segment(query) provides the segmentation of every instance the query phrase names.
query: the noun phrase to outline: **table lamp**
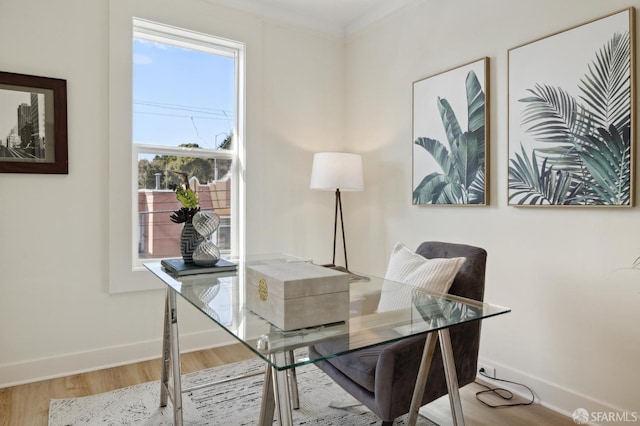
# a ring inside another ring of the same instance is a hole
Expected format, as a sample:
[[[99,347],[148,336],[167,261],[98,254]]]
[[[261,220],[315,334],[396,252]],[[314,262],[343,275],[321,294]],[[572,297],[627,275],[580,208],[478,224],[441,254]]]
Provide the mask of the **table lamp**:
[[[338,211],[340,214],[340,221],[344,253],[345,268],[348,272],[348,265],[344,226],[341,199],[341,191],[360,191],[364,190],[362,160],[359,154],[336,152],[323,152],[314,154],[311,176],[310,188],[320,190],[335,191],[334,235],[333,248],[333,256],[332,265],[326,265],[335,267]]]

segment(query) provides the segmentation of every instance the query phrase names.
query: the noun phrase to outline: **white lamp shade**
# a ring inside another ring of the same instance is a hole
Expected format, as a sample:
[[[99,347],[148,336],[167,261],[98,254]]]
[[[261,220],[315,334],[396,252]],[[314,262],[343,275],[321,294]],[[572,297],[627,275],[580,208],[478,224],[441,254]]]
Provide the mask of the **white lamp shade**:
[[[364,190],[362,159],[359,154],[335,152],[324,152],[314,154],[312,169],[310,187],[311,189],[328,190],[334,191],[339,188],[342,191],[360,191]]]

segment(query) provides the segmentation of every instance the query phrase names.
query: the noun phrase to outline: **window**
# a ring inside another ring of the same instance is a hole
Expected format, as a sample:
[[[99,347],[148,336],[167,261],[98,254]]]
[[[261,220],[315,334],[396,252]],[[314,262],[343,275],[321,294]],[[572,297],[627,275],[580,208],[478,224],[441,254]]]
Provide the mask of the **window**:
[[[214,210],[221,216],[221,224],[213,238],[223,254],[238,253],[239,229],[239,173],[238,160],[240,95],[241,91],[240,65],[242,46],[236,43],[206,35],[137,19],[133,20],[132,139],[134,191],[133,267],[147,260],[181,256],[179,240],[182,226],[169,221],[171,213],[179,208],[172,185],[180,184],[186,176],[192,189],[197,190],[202,210]]]

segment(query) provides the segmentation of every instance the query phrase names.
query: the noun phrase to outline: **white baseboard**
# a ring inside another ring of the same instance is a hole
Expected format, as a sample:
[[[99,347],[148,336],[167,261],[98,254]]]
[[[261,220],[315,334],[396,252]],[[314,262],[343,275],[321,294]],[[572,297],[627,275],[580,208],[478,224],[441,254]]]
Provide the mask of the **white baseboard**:
[[[491,360],[481,358],[478,362],[496,368],[498,378],[521,383],[531,388],[535,395],[535,402],[545,407],[571,418],[576,409],[582,408],[591,413],[626,413],[637,412],[637,408],[629,408],[625,409],[597,399],[560,385],[509,367]],[[494,386],[505,388],[526,399],[532,398],[527,390],[521,387],[502,382],[496,381],[479,376],[479,380]],[[594,425],[598,423],[588,422],[584,424]]]
[[[161,358],[162,343],[160,339],[131,344],[104,348],[91,351],[72,353],[54,357],[31,360],[23,362],[0,365],[0,388],[12,386],[108,368],[153,359]],[[185,334],[180,334],[180,351],[183,353],[230,344],[235,342],[224,330],[211,330],[207,331]]]

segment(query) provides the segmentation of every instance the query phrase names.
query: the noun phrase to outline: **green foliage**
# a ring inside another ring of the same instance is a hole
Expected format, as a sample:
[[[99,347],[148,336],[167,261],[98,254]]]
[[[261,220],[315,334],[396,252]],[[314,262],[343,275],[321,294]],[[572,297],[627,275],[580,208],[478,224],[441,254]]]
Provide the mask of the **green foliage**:
[[[630,124],[630,38],[628,31],[624,34],[617,33],[599,50],[577,88],[580,92],[579,101],[561,88],[540,84],[529,90],[530,96],[519,100],[526,104],[521,123],[528,126],[526,130],[541,147],[531,150],[531,161],[521,144],[521,153],[510,160],[509,173],[509,200],[521,204],[623,205],[630,203],[631,168]]]
[[[172,189],[176,192],[176,198],[180,203],[182,207],[178,210],[173,212],[169,219],[175,223],[191,222],[194,216],[199,210],[199,200],[195,191],[190,188],[189,178],[188,174],[181,172],[177,172],[182,178],[184,183],[180,185],[172,185]]]
[[[225,176],[231,168],[232,160],[220,159],[209,159],[196,157],[167,155],[156,155],[153,160],[141,159],[138,163],[138,189],[154,189],[156,185],[156,175],[160,174],[160,187],[175,191],[177,200],[182,207],[170,215],[171,222],[178,223],[190,222],[195,214],[200,210],[198,195],[189,185],[189,177],[195,177],[201,182],[208,182]],[[230,133],[217,149],[232,149],[233,137]],[[200,149],[199,145],[194,143],[180,144],[181,148]]]
[[[413,201],[417,204],[483,204],[485,199],[485,96],[474,70],[467,74],[466,84],[468,122],[468,131],[464,132],[461,128],[452,107],[446,99],[438,98],[437,105],[447,137],[448,147],[439,141],[425,137],[418,137],[414,143],[427,151],[439,165],[442,172],[429,173],[413,191]]]
[[[176,199],[181,203],[182,207],[189,208],[196,208],[199,204],[199,200],[197,195],[194,191],[189,188],[185,188],[180,186],[175,189],[176,195]]]
[[[173,186],[181,183],[180,176],[174,172],[181,171],[188,175],[197,177],[199,181],[205,183],[215,179],[215,167],[218,169],[217,177],[222,179],[230,170],[232,161],[220,159],[216,160],[196,157],[165,155],[156,155],[151,161],[144,159],[139,160],[138,165],[138,189],[154,189],[156,184],[155,175],[161,173],[161,188],[169,189]],[[181,144],[180,147],[198,149],[200,145],[194,144]],[[230,147],[232,139],[230,135],[223,143]],[[221,145],[221,149],[225,149]]]
[[[625,127],[622,134],[617,130],[615,125],[611,124],[608,130],[599,127],[597,134],[587,136],[587,140],[582,145],[581,157],[588,173],[582,181],[595,194],[586,200],[589,204],[622,205],[630,204],[630,192],[631,177],[630,165],[631,151],[629,126]]]
[[[511,159],[511,165],[509,169],[509,183],[511,190],[509,200],[521,205],[526,204],[533,205],[570,204],[575,198],[581,186],[571,189],[571,177],[568,172],[560,170],[554,171],[552,166],[547,166],[548,159],[544,159],[540,166],[534,150],[530,160],[526,151],[521,146],[521,155],[517,154],[515,159]]]
[[[229,133],[218,148],[218,149],[229,150],[233,149],[233,133]]]

